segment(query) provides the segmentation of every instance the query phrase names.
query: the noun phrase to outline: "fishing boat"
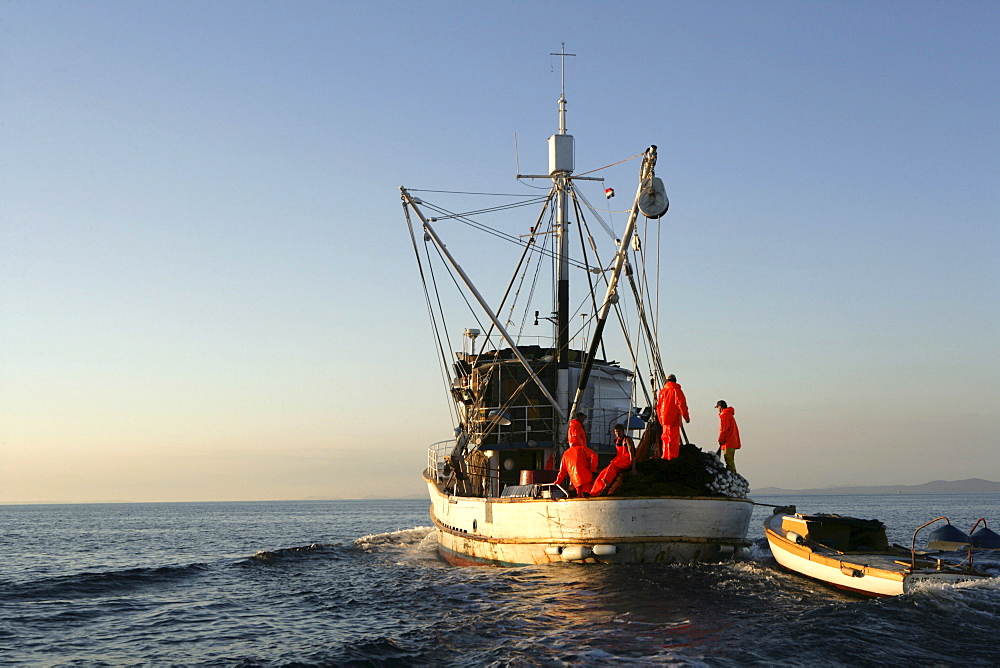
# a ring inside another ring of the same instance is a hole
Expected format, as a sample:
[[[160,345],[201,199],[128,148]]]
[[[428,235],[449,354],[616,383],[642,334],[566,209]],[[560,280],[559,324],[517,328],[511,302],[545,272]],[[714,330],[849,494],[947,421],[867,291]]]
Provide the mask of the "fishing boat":
[[[946,552],[974,547],[974,541],[948,523],[941,528],[958,532],[957,536],[932,534],[928,545],[933,551],[917,551],[915,547],[917,531],[942,518],[937,518],[916,529],[910,549],[889,544],[884,523],[877,520],[827,514],[799,514],[791,507],[778,509],[764,523],[765,534],[773,556],[782,567],[834,587],[866,596],[892,596],[912,592],[916,587],[930,583],[956,583],[987,578],[989,574],[972,568],[971,556],[959,564],[945,562]]]
[[[655,415],[656,392],[667,378],[656,335],[656,312],[650,306],[655,288],[645,241],[653,237],[669,205],[662,182],[655,174],[657,146],[641,151],[638,185],[620,234],[603,219],[614,213],[591,206],[583,189],[596,186],[602,200],[613,195],[600,176],[575,175],[575,138],[566,129],[565,68],[556,131],[548,140],[548,173],[517,176],[518,181],[544,180],[552,184],[526,199],[542,209],[528,220],[506,221],[527,202],[524,197],[463,212],[429,200],[443,192],[399,188],[423,284],[455,435],[430,447],[424,473],[440,555],[451,564],[511,566],[571,562],[604,563],[685,562],[727,559],[748,552],[747,532],[752,509],[746,480],[685,439],[678,458],[668,461],[656,457],[661,430]],[[615,452],[612,429],[619,424],[639,438],[635,470],[622,472],[604,495],[574,497],[566,486],[554,484],[572,415],[585,414],[589,444],[605,465]],[[505,255],[477,240],[464,249],[443,239],[443,231],[473,230],[509,249],[511,279],[491,292],[474,283],[467,266],[491,276]],[[452,301],[465,309],[476,326],[450,331],[441,289],[447,284],[463,294]],[[595,219],[607,231],[604,239],[593,229]],[[487,224],[485,217],[500,215],[501,223]],[[614,361],[612,349],[630,363]]]

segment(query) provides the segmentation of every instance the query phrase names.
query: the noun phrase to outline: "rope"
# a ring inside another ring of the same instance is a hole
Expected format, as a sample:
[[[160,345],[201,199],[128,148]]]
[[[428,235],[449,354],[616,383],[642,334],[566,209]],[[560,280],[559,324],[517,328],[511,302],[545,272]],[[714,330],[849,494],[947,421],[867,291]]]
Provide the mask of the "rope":
[[[796,507],[790,504],[780,505],[762,503],[750,500],[752,504],[758,506],[762,506],[771,507],[776,509],[775,514],[779,511],[786,511],[789,513],[794,514],[796,511]]]
[[[406,189],[410,192],[426,192],[448,194],[480,195],[487,196],[501,196],[538,198],[538,195],[520,194],[496,193],[474,192],[456,191],[421,189]]]
[[[589,262],[586,245],[584,238],[584,228],[586,227],[587,238],[589,239],[598,268],[601,268],[601,262],[596,250],[596,246],[591,235],[578,198],[576,188],[571,190],[574,209],[577,217],[578,225],[577,224],[581,252],[585,265],[589,266]],[[589,271],[586,273],[590,296],[593,317],[596,317],[599,309],[597,302],[597,297],[591,273]],[[602,357],[607,358],[606,348],[602,336],[601,345],[601,353]]]
[[[426,277],[420,255],[413,224],[410,215],[409,209],[404,202],[403,208],[420,274],[426,305],[431,322],[432,334],[441,356],[439,370],[448,397],[450,384],[450,376],[447,372],[447,354],[441,339],[441,334],[433,308]],[[458,421],[457,408],[453,401],[447,401],[449,411],[453,417],[456,424]],[[428,269],[432,269],[429,262],[428,257]]]
[[[611,167],[645,155],[645,150],[644,152],[636,155],[605,166],[601,167],[580,174],[576,174],[573,176],[579,177],[605,169],[609,168]]]
[[[450,218],[456,220],[473,228],[519,246],[524,246],[525,242],[518,237],[506,233],[487,226],[463,215],[455,213],[441,207],[425,201],[424,205],[427,209],[446,214],[444,217]],[[578,268],[586,269],[586,266],[579,262],[571,258],[567,261],[572,266]],[[553,258],[555,257],[555,251],[544,251],[536,247],[536,251]],[[541,201],[550,202],[551,197],[538,200]],[[515,206],[522,206],[522,204],[517,204],[506,208],[512,208]]]
[[[506,210],[520,207],[531,206],[546,201],[547,198],[535,196],[528,201],[509,204],[461,213],[451,214],[444,216],[438,216],[436,220],[443,220],[453,218],[465,218],[469,216]]]

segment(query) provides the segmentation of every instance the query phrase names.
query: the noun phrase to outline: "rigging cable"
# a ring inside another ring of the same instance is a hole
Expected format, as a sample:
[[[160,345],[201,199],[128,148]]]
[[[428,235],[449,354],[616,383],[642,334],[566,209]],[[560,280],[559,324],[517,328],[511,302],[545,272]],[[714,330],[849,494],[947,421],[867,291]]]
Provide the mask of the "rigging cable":
[[[657,224],[656,229],[656,236],[657,240],[656,245],[656,259],[655,268],[656,274],[654,283],[655,287],[655,315],[654,320],[656,339],[659,342],[660,320],[660,297],[662,249],[662,225]],[[661,384],[666,380],[665,376],[662,376],[658,379]],[[662,351],[660,351],[658,345],[658,355],[662,358]]]
[[[423,203],[426,208],[446,214],[446,216],[440,216],[432,220],[442,220],[446,218],[456,220],[473,228],[519,246],[523,246],[524,242],[520,238],[487,226],[473,219],[465,217],[464,214],[457,214],[437,205],[424,201]],[[568,261],[570,265],[579,268],[585,268],[579,262],[570,258]],[[555,251],[550,251],[545,254],[555,257]],[[549,198],[538,200],[539,201],[547,201]]]
[[[636,158],[644,156],[646,152],[645,151],[641,153],[636,155],[605,166],[601,167],[579,174],[573,175],[578,177],[593,173],[628,161]]]
[[[580,198],[601,224],[610,239],[616,239],[618,238],[612,227],[601,217],[600,212],[597,208],[593,206],[582,192],[578,192]],[[575,193],[578,191],[574,190]]]
[[[585,265],[589,267],[589,263],[584,235],[584,227],[587,226],[587,236],[590,241],[591,248],[594,252],[596,262],[599,269],[603,267],[597,254],[596,245],[590,233],[577,196],[576,188],[571,188],[570,192],[572,197],[575,212],[577,217],[577,222],[581,251]],[[593,280],[590,271],[586,272],[590,296],[595,317],[600,309],[597,303]],[[602,358],[607,358],[606,347],[602,336],[600,341]]]
[[[446,395],[450,394],[451,380],[448,371],[448,360],[442,340],[441,334],[433,308],[426,277],[420,255],[408,206],[404,201],[403,207],[412,242],[424,292],[425,302],[431,322],[432,334],[440,354],[440,360],[439,371],[446,389]],[[458,422],[457,409],[454,401],[448,401],[449,410],[456,422]],[[429,269],[430,264],[428,259]]]
[[[546,201],[547,198],[535,196],[532,200],[511,204],[504,205],[476,210],[459,213],[454,213],[444,216],[439,216],[435,219],[439,221],[451,218],[467,218],[471,216],[502,211],[529,206],[533,206]]]
[[[537,288],[541,274],[542,266],[542,254],[536,254],[537,262],[528,296],[526,302],[526,306],[522,318],[518,334],[518,341],[521,341],[526,325]],[[552,229],[552,214],[550,208],[549,224],[543,237],[543,245],[548,246],[553,235],[546,233]],[[526,274],[529,267],[525,267]],[[537,341],[538,337],[536,335],[536,342],[541,343]],[[539,221],[538,225],[542,225]]]
[[[639,278],[639,286],[634,289],[644,295],[644,304],[652,305],[652,292],[649,286],[649,277],[647,255],[645,250],[648,245],[649,219],[647,219],[644,227],[643,238],[638,253],[641,259],[640,264],[642,271]],[[660,358],[655,329],[655,320],[652,327],[649,324],[649,313],[647,308],[644,313],[646,337],[649,347],[650,362],[649,366],[652,371],[655,365],[662,370],[662,362]]]
[[[448,275],[451,279],[477,324],[482,329],[486,329],[480,320],[475,309],[473,308],[459,282],[456,278],[454,270],[449,266],[442,254],[441,249],[434,245],[434,248],[442,265],[448,268]],[[438,297],[439,307],[443,309],[440,305],[440,294],[437,288],[436,279],[435,282],[435,291]]]
[[[534,198],[538,198],[538,195],[519,194],[507,193],[495,193],[477,192],[455,191],[424,189],[406,189],[410,192],[426,192],[446,194],[459,194],[466,195],[489,196],[525,197]]]
[[[544,215],[550,204],[554,193],[554,188],[547,197],[542,199],[544,203],[543,207],[539,214],[534,227],[532,227],[528,239],[524,244],[523,252],[514,270],[513,274],[505,292],[496,310],[498,317],[513,289],[519,272],[522,266],[527,270],[529,263],[526,259],[530,260],[529,255],[536,243],[537,230]],[[521,288],[517,289],[508,311],[512,314]],[[495,326],[491,321],[491,326],[487,332],[484,344],[489,342]],[[512,322],[508,317],[508,325]],[[523,276],[521,283],[523,285]]]
[[[639,369],[639,350],[632,342],[627,323],[627,317],[620,303],[614,305],[625,342],[633,362],[633,368]],[[627,262],[624,270],[630,282],[636,300],[640,324],[646,320],[643,315],[644,311],[642,305],[642,295],[636,288],[630,262]],[[640,378],[640,386],[647,401],[650,399],[642,374],[636,373],[636,376]],[[600,215],[581,192],[580,197],[584,202],[595,214],[600,221]],[[615,238],[613,231],[601,220],[602,224],[611,237]],[[602,354],[606,355],[602,339]],[[641,343],[643,337],[639,337],[637,343]],[[654,368],[651,359],[650,368]],[[624,250],[628,254],[628,249]],[[607,283],[607,277],[604,282]]]
[[[644,329],[647,333],[646,338],[650,346],[651,353],[648,366],[652,370],[659,369],[662,377],[662,365],[655,350],[656,344],[649,331],[648,320],[645,314],[643,294],[636,285],[630,265],[626,265],[625,270],[635,297],[638,311],[637,315],[640,322],[640,332]],[[626,322],[627,320],[620,306],[616,304],[615,307],[627,346],[633,359],[633,367],[639,369],[638,359],[639,351],[632,343]],[[579,196],[600,221],[610,236],[615,239],[614,232],[604,223],[595,207],[586,198],[582,191]],[[636,376],[640,378],[640,387],[647,401],[651,400],[643,376],[637,372]],[[640,249],[639,263],[645,275],[645,264]],[[641,343],[644,338],[640,336],[637,343]],[[638,247],[642,248],[643,244],[641,242]]]
[[[530,262],[530,252],[535,244],[536,230],[545,211],[548,207],[551,197],[546,199],[546,203],[539,215],[536,226],[531,228],[531,232],[527,241],[524,245],[524,249],[505,292],[497,308],[497,316],[499,317],[500,312],[504,307],[517,281],[517,276],[523,266],[526,271]],[[509,312],[512,314],[516,304],[517,298],[520,292],[520,286],[514,293],[514,297],[511,301]],[[495,326],[492,322],[487,332],[484,345],[489,342],[494,330]],[[507,324],[513,323],[508,317]],[[523,284],[523,274],[522,276],[521,284]]]

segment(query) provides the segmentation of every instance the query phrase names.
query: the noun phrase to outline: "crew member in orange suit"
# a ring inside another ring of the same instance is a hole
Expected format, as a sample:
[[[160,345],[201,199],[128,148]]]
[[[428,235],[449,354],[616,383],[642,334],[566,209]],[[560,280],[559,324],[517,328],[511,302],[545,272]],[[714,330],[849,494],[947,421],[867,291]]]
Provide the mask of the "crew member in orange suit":
[[[609,464],[598,476],[593,485],[590,493],[594,496],[602,494],[614,481],[621,472],[630,468],[634,471],[635,448],[633,439],[627,435],[623,424],[618,424],[614,426],[615,442],[617,453]]]
[[[657,417],[662,427],[662,458],[669,460],[675,459],[679,456],[681,441],[681,420],[690,423],[689,414],[685,396],[680,385],[676,381],[675,374],[670,374],[659,394],[657,405]]]
[[[741,445],[739,431],[734,416],[734,408],[728,406],[726,401],[720,400],[716,405],[719,412],[720,422],[720,427],[718,441],[725,460],[727,469],[737,473],[734,461],[735,453],[735,449],[740,449]]]
[[[579,413],[570,423],[567,436],[569,447],[562,456],[559,472],[554,484],[560,484],[568,477],[572,488],[578,496],[589,496],[598,465],[598,456],[592,449],[587,446],[587,439],[583,424],[586,418],[585,414]]]

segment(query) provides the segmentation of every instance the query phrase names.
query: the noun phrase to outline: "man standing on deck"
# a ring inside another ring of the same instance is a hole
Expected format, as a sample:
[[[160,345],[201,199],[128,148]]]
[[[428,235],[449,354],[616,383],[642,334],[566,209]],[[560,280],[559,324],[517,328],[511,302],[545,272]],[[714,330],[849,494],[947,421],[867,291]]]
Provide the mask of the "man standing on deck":
[[[673,373],[667,376],[666,382],[659,394],[657,405],[657,417],[662,429],[662,458],[669,460],[675,459],[679,456],[681,441],[681,420],[690,423],[689,414],[685,396]]]
[[[598,468],[598,455],[587,446],[587,439],[583,424],[586,418],[585,414],[579,413],[570,423],[567,436],[569,447],[562,456],[559,472],[554,484],[561,484],[568,476],[571,486],[578,496],[589,496],[594,477]]]
[[[734,418],[734,409],[728,406],[726,401],[720,399],[715,406],[719,410],[720,424],[720,428],[718,442],[723,453],[727,469],[731,470],[733,473],[737,473],[734,461],[735,454],[735,450],[741,447],[739,432],[738,427]]]

